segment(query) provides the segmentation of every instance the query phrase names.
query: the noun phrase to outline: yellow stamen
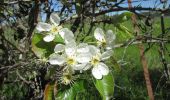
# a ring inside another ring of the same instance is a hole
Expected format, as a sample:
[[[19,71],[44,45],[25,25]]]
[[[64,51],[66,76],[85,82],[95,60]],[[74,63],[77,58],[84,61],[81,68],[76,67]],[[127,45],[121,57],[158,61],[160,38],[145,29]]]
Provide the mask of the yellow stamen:
[[[58,32],[59,31],[57,27],[52,27],[51,32]]]
[[[72,80],[72,75],[68,73],[64,73],[62,77],[62,83],[66,85],[70,84]]]
[[[72,58],[70,57],[68,58],[67,59],[67,64],[72,65],[73,65],[77,62]]]
[[[106,45],[106,40],[104,39],[101,40],[103,41],[99,41],[97,42],[98,44],[99,45],[103,47],[107,46]]]
[[[99,57],[98,56],[94,56],[91,61],[91,64],[94,65],[98,64],[100,61]]]

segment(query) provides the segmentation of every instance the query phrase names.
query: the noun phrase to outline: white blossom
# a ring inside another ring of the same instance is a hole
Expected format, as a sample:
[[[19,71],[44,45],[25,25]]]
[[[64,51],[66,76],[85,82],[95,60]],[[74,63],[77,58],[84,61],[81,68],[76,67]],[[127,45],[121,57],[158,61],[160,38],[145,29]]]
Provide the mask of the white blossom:
[[[81,49],[85,50],[88,48],[83,44],[79,44],[77,47],[75,41],[71,41],[69,42],[66,44],[65,45],[61,44],[57,44],[54,49],[54,51],[55,53],[50,56],[49,61],[50,64],[55,65],[63,66],[64,65],[68,67],[72,67],[73,70],[80,70],[80,71],[84,69],[86,67],[87,69],[86,65],[90,60],[90,54],[87,53],[87,51],[84,51],[84,54],[83,51],[81,53],[76,51],[80,51]],[[61,53],[63,54],[58,54]]]
[[[56,13],[52,13],[50,16],[50,20],[51,24],[46,23],[42,22],[39,22],[36,27],[36,29],[40,32],[45,32],[45,37],[43,39],[44,41],[49,42],[53,41],[55,37],[55,35],[60,34],[60,30],[62,29],[62,26],[59,26],[60,22],[60,18]]]
[[[96,28],[94,32],[94,37],[96,38],[98,45],[104,47],[108,50],[113,48],[114,40],[116,39],[116,35],[114,34],[112,30],[108,30],[105,35],[104,32],[101,28]]]
[[[101,79],[103,75],[108,75],[109,71],[109,69],[107,65],[102,62],[103,61],[107,59],[109,59],[112,54],[112,50],[110,50],[106,51],[101,54],[100,51],[100,49],[94,46],[90,45],[89,47],[91,55],[91,59],[90,63],[92,67],[92,75],[97,79]]]

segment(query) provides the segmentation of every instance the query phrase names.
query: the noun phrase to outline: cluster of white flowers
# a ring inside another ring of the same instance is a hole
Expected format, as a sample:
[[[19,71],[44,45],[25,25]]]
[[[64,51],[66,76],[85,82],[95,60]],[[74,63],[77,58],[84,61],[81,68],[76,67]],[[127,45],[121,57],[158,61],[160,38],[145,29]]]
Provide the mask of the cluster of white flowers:
[[[108,30],[105,35],[104,32],[101,28],[96,28],[94,32],[94,37],[96,38],[98,46],[92,45],[90,45],[86,43],[81,43],[77,44],[75,40],[75,38],[73,32],[67,28],[62,28],[64,27],[59,26],[60,20],[59,16],[55,13],[52,13],[50,17],[50,22],[51,20],[52,25],[45,23],[40,22],[37,26],[37,30],[41,32],[45,31],[46,32],[46,36],[42,39],[47,42],[53,41],[53,38],[54,40],[56,34],[58,34],[63,38],[64,42],[63,44],[57,44],[54,49],[54,53],[49,57],[49,60],[48,60],[51,65],[57,65],[65,67],[65,69],[71,69],[72,72],[70,73],[74,74],[74,72],[78,70],[79,71],[81,72],[92,69],[91,70],[92,74],[96,79],[102,79],[103,75],[108,75],[109,71],[109,70],[108,66],[103,62],[108,59],[109,59],[113,52],[112,50],[113,48],[113,44],[116,37],[112,30]]]

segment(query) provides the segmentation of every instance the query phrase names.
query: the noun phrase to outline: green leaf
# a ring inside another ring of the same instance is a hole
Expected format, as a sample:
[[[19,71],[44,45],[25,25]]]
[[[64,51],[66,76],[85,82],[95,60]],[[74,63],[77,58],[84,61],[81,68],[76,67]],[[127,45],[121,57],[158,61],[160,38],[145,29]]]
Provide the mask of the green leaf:
[[[95,86],[96,88],[99,92],[103,99],[104,100],[109,100],[113,97],[114,93],[114,78],[112,74],[110,72],[108,75],[104,76],[103,77],[101,80],[96,80],[95,82]]]
[[[38,32],[36,35],[36,32],[33,36],[32,41],[32,50],[35,54],[37,57],[41,58],[45,58],[49,56],[49,55],[53,53],[53,49],[55,45],[55,43],[53,42],[48,42],[50,43],[43,41],[43,35],[42,34],[38,34]]]
[[[132,18],[130,17],[134,14],[131,12],[123,12],[122,14],[118,15],[116,15],[114,16],[112,21],[113,21],[115,25],[118,24],[128,21],[128,20]]]
[[[63,44],[64,42],[64,40],[62,38],[58,33],[56,36],[55,34],[55,39],[53,40],[54,42]]]
[[[118,18],[120,22],[121,23],[122,23],[129,20],[130,18],[131,20],[131,16],[134,14],[131,12],[124,12],[118,16]]]
[[[75,100],[77,95],[80,93],[85,91],[84,85],[84,81],[77,81],[79,82],[75,82],[73,85],[66,89],[59,91],[55,99],[58,100]]]
[[[54,52],[54,48],[57,43],[63,43],[63,42],[62,38],[58,35],[56,35],[56,39],[55,37],[54,41],[50,42],[45,42],[43,39],[44,36],[43,35],[39,33],[35,33],[33,36],[32,41],[32,50],[35,54],[37,57],[41,58],[45,58],[50,57],[48,56]]]
[[[53,100],[54,96],[54,84],[50,83],[49,83],[45,86],[44,95],[44,99],[42,100]]]
[[[122,24],[118,24],[114,26],[120,31],[124,33],[122,34],[121,34],[125,39],[128,35],[128,37],[133,37],[132,33],[131,32],[127,27]]]
[[[86,36],[83,41],[84,42],[86,43],[91,42],[94,40],[93,36]]]

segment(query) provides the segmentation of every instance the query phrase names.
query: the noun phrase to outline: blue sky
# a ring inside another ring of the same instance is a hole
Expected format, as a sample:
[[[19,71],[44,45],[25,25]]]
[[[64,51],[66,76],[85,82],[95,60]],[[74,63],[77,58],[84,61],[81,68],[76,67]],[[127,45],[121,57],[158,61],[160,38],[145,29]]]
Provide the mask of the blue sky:
[[[140,2],[136,2],[132,3],[132,5],[133,7],[138,6],[149,8],[148,7],[154,8],[156,5],[156,8],[162,8],[163,4],[160,4],[160,0],[131,0],[134,1],[138,1]],[[61,9],[61,5],[58,1],[57,3],[56,0],[52,0],[54,5],[55,3],[56,5],[51,8],[55,7],[54,8],[54,11],[56,11],[60,9]],[[107,15],[111,15],[120,14],[121,12],[125,12],[124,11],[120,11],[118,12],[112,12],[107,14]],[[123,7],[128,7],[128,3],[126,2],[129,0],[125,0],[125,3],[119,5]],[[168,8],[170,4],[170,0],[168,0],[166,8],[167,6]],[[41,16],[43,17],[44,20],[45,18],[45,16]]]
[[[142,1],[140,2],[135,2],[131,4],[134,6],[142,5],[140,6],[145,7],[149,7],[153,8],[155,5],[154,5],[156,2],[156,6],[157,5],[160,4],[160,0],[141,0]],[[127,2],[126,4],[120,4],[123,6],[128,7],[128,6]],[[162,7],[162,3],[159,7],[158,5],[157,7],[161,8]],[[170,4],[170,0],[168,0],[167,4]],[[140,0],[131,0],[134,1],[140,1]]]
[[[139,6],[147,8],[149,7],[152,8],[156,7],[157,8],[162,8],[163,6],[164,5],[160,3],[160,0],[131,0],[134,1],[140,1],[138,2],[133,2],[132,5],[133,7],[137,6],[135,7]],[[119,14],[126,11],[118,11],[120,12],[114,12],[106,14],[108,15],[112,15],[110,16],[117,14]],[[122,7],[128,7],[128,3],[126,2],[129,0],[125,0],[125,3],[119,5]],[[166,3],[166,7],[169,7],[170,3],[170,0],[168,0],[167,5]]]

